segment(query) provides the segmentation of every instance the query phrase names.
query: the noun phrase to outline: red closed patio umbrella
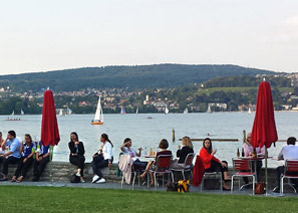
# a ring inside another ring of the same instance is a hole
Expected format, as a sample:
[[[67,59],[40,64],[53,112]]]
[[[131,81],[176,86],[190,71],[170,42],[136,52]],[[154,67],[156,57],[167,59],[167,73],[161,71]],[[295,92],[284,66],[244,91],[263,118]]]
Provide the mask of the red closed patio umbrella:
[[[54,146],[58,144],[60,140],[59,131],[57,122],[55,104],[53,94],[51,90],[46,90],[44,94],[43,106],[42,115],[41,136],[41,140],[44,145],[46,146],[51,145],[49,146]],[[51,168],[50,167],[51,184],[52,182],[52,158],[50,162]],[[49,156],[52,156],[52,152],[51,155]]]
[[[60,140],[59,131],[57,122],[55,104],[52,91],[50,90],[46,90],[44,94],[43,106],[42,115],[41,137],[41,140],[45,146],[49,145],[54,146],[58,144]]]
[[[251,137],[251,143],[253,147],[262,147],[264,144],[266,148],[265,161],[265,165],[266,187],[266,194],[267,192],[267,184],[268,180],[267,171],[267,159],[268,155],[267,148],[270,148],[272,144],[278,140],[274,115],[274,110],[272,96],[271,88],[269,83],[264,81],[260,83],[258,93],[256,106],[256,110],[254,122]]]

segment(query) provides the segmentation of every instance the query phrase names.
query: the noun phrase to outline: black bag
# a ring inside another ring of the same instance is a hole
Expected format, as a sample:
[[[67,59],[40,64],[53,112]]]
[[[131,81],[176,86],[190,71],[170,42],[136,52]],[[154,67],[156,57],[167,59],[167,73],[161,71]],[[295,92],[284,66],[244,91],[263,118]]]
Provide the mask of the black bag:
[[[76,176],[76,174],[73,174],[70,179],[70,182],[73,183],[80,183],[80,177]]]
[[[172,183],[168,184],[167,185],[167,191],[177,191],[178,187],[178,184]]]

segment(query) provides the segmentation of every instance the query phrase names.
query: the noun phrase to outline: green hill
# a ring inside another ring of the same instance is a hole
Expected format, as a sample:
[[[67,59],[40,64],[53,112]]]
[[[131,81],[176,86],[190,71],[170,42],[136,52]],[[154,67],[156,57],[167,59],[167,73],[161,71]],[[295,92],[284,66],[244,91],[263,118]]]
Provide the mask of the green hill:
[[[216,77],[237,76],[243,76],[261,74],[272,74],[275,72],[253,68],[249,68],[233,65],[195,65],[173,64],[159,64],[157,65],[123,66],[90,67],[73,69],[43,72],[33,73],[29,73],[14,75],[6,75],[0,76],[0,88],[10,86],[15,91],[27,91],[31,90],[35,92],[39,91],[43,88],[49,87],[55,91],[70,91],[79,90],[85,88],[95,88],[99,89],[108,88],[130,88],[134,89],[155,88],[168,88],[192,84],[195,83],[201,83]]]

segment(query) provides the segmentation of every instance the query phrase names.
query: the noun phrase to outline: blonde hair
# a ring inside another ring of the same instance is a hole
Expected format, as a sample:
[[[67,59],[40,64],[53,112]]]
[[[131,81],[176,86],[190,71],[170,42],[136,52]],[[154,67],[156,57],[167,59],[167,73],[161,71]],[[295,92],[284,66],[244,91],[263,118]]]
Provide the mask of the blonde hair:
[[[184,141],[185,145],[186,146],[190,148],[193,148],[193,145],[191,139],[187,136],[186,136],[182,138],[182,141]]]

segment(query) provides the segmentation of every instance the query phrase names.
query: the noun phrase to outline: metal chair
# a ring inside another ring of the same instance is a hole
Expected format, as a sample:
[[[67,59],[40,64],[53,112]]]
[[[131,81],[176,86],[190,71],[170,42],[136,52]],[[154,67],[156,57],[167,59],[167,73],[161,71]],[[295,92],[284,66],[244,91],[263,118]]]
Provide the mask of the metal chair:
[[[285,167],[284,174],[281,175],[280,185],[281,189],[280,190],[280,194],[283,194],[284,183],[284,179],[286,178],[288,179],[288,183],[287,184],[293,189],[296,194],[297,192],[297,191],[294,186],[290,183],[290,179],[298,179],[298,166],[298,161],[288,161],[288,159],[285,163]],[[297,174],[288,174],[290,173],[294,173],[292,172],[297,173]]]
[[[220,187],[221,192],[223,190],[222,175],[220,172],[205,172],[203,176],[203,178],[201,184],[201,191],[203,191],[204,184],[204,180],[207,179],[219,179]]]
[[[189,153],[186,157],[184,163],[183,162],[184,166],[185,167],[178,169],[171,169],[172,171],[177,172],[181,172],[183,179],[185,179],[185,172],[190,172],[192,177],[192,169],[193,165],[192,164],[194,156],[195,156],[194,153]]]
[[[253,179],[253,194],[255,190],[255,172],[252,171],[251,165],[251,161],[248,160],[250,159],[233,159],[233,163],[234,171],[235,173],[232,175],[231,180],[231,193],[233,193],[233,189],[234,177],[238,177],[239,179],[239,191],[241,190],[240,183],[241,177],[252,177]]]
[[[164,174],[172,175],[171,176],[173,182],[173,174],[170,169],[170,167],[172,155],[160,155],[156,157],[158,158],[157,159],[155,163],[155,168],[153,169],[149,169],[149,173],[153,173],[154,179],[154,185],[156,190],[157,184],[157,174],[161,174],[163,178],[162,183],[164,188]],[[147,175],[147,182],[149,185],[149,175]]]

